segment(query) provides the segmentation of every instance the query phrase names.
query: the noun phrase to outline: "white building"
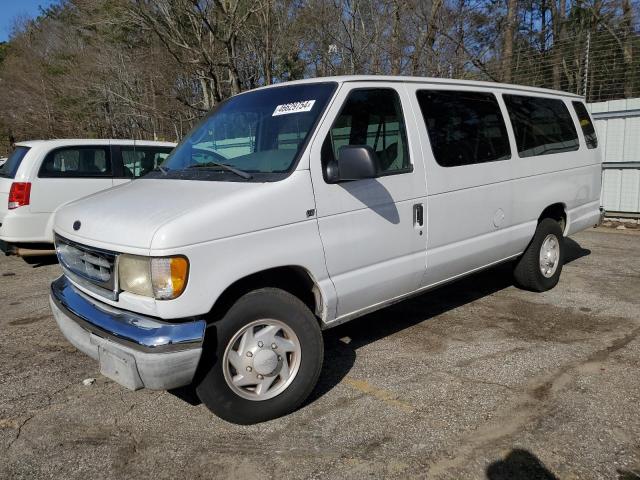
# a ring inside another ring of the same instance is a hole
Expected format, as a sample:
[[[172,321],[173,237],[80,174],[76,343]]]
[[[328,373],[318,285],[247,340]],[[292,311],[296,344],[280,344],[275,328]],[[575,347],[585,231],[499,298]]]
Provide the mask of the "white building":
[[[588,104],[596,126],[598,138],[603,152],[603,179],[602,202],[608,216],[617,217],[640,218],[640,98],[616,100]]]

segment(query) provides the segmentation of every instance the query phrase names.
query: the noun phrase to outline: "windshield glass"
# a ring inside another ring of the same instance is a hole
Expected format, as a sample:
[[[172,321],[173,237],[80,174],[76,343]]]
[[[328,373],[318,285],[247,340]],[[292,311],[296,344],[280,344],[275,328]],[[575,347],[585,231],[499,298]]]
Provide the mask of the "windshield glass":
[[[8,178],[14,178],[21,163],[24,157],[29,150],[29,147],[22,146],[18,146],[8,158],[6,162],[0,167],[0,176]]]
[[[270,181],[279,179],[293,167],[320,115],[335,89],[335,83],[317,83],[278,87],[255,91],[235,96],[222,103],[195,128],[188,135],[157,170],[144,178],[175,178],[232,181]]]

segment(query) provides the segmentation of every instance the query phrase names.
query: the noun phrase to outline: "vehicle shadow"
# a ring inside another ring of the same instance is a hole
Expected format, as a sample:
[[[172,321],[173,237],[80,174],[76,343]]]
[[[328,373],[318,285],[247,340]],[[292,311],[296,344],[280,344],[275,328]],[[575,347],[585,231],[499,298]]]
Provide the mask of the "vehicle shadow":
[[[58,263],[57,255],[51,254],[53,255],[48,255],[27,257],[23,257],[24,262],[32,266],[32,268],[39,268],[45,266],[53,265]]]
[[[558,477],[548,470],[542,462],[532,453],[523,449],[514,449],[506,456],[504,460],[499,460],[489,465],[486,471],[487,480],[510,480],[514,479],[525,480],[558,480]]]
[[[322,371],[315,389],[300,408],[303,408],[319,399],[334,388],[348,373],[354,365],[358,349],[382,338],[389,336],[439,315],[497,292],[513,285],[513,262],[508,262],[477,273],[417,296],[330,329],[324,332],[324,362]],[[582,248],[574,239],[566,238],[565,265],[591,253],[590,250]],[[201,404],[195,391],[195,384],[168,392],[194,406]]]
[[[356,359],[356,352],[359,348],[447,312],[514,285],[512,273],[514,263],[508,262],[503,264],[487,269],[388,307],[328,330],[324,334],[325,350],[323,370],[317,385],[305,405],[314,402],[332,389],[348,374]],[[590,250],[583,248],[573,239],[565,238],[565,265],[590,254]]]

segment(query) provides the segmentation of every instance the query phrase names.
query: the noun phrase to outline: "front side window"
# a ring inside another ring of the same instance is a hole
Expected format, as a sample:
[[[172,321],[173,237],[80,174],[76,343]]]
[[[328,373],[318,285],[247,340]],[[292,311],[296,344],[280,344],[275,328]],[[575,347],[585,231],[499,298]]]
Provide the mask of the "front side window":
[[[423,90],[417,92],[418,101],[427,129],[432,150],[437,163],[444,167],[453,167],[509,159],[511,155],[508,135],[502,114],[496,97],[490,93],[442,90]]]
[[[30,148],[25,146],[18,146],[11,154],[8,158],[6,162],[0,167],[0,176],[7,178],[14,178],[21,163],[23,159],[26,155]]]
[[[197,126],[173,151],[159,169],[146,176],[156,178],[176,178],[198,180],[237,181],[274,181],[282,178],[293,168],[321,114],[335,90],[336,83],[311,83],[262,89],[235,96],[222,103]]]
[[[589,149],[596,148],[598,144],[597,139],[596,132],[592,121],[590,117],[584,104],[578,101],[572,102],[575,111],[578,117],[580,124],[582,130],[584,135],[586,144]]]
[[[67,147],[54,150],[47,155],[40,168],[39,177],[77,177],[110,177],[112,173],[111,161],[108,147]]]
[[[358,89],[350,93],[324,142],[322,150],[322,163],[324,172],[328,163],[338,158],[340,148],[346,145],[368,145],[376,153],[382,175],[409,172],[412,168],[409,157],[405,124],[398,93],[392,89]]]
[[[166,160],[172,149],[173,148],[151,147],[123,146],[120,147],[123,163],[123,173],[125,177],[132,178],[137,178],[143,176],[157,168],[160,164]]]
[[[561,100],[549,98],[514,95],[503,95],[514,132],[520,158],[578,150],[579,145],[577,132],[570,114],[565,104]]]

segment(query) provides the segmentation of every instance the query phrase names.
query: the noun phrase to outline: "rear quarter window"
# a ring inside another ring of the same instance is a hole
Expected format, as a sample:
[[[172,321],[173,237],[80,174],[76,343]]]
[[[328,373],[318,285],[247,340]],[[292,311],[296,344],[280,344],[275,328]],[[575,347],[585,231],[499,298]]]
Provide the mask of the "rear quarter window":
[[[558,99],[505,94],[503,96],[514,132],[518,152],[520,157],[530,157],[578,150],[579,144],[577,132],[572,118],[564,102]]]
[[[592,121],[585,106],[582,102],[574,101],[572,104],[577,115],[583,134],[585,138],[585,142],[588,148],[591,149],[597,148],[598,143],[595,129]]]
[[[8,158],[6,162],[0,167],[0,176],[7,178],[15,178],[16,173],[22,162],[22,161],[30,149],[29,147],[23,146],[18,146],[12,153]]]

